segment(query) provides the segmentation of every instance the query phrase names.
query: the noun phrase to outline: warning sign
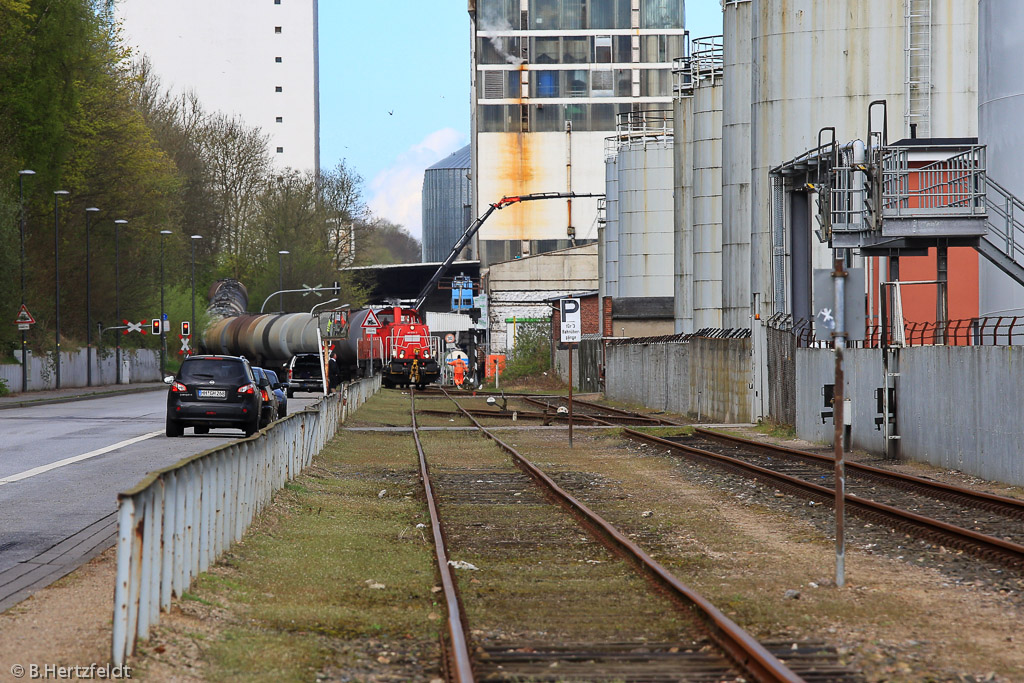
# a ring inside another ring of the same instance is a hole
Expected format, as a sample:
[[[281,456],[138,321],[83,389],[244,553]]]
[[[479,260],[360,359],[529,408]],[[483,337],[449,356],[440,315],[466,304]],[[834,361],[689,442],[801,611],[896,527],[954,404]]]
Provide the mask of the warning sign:
[[[377,317],[372,309],[368,309],[368,313],[366,317],[363,321],[361,325],[362,329],[372,329],[379,328],[381,325]]]
[[[18,315],[14,322],[20,326],[23,325],[30,325],[36,322],[33,317],[29,312],[25,304],[21,304]]]

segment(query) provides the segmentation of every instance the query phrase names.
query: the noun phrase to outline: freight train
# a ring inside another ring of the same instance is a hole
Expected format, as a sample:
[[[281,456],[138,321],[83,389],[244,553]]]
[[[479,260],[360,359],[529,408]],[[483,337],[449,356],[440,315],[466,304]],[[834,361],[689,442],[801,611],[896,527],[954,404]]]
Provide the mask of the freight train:
[[[431,335],[416,309],[387,306],[357,310],[348,317],[348,324],[326,339],[337,355],[340,377],[344,382],[356,376],[382,372],[382,384],[388,387],[424,386],[437,380],[440,375],[439,357],[440,341]],[[216,281],[209,291],[210,303],[209,310],[213,321],[202,334],[201,351],[207,353],[244,356],[258,366],[284,371],[293,356],[304,353],[319,353],[317,332],[321,319],[309,313],[255,314],[245,313],[249,299],[245,287],[235,279]]]

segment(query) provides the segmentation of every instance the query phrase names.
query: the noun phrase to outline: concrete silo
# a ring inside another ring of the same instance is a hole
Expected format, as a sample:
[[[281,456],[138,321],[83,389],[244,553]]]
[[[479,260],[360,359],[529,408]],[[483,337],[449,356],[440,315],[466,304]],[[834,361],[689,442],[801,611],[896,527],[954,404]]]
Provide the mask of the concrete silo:
[[[424,171],[422,194],[422,258],[424,262],[444,261],[472,220],[469,214],[471,206],[471,185],[469,177],[471,162],[471,147],[467,145]]]

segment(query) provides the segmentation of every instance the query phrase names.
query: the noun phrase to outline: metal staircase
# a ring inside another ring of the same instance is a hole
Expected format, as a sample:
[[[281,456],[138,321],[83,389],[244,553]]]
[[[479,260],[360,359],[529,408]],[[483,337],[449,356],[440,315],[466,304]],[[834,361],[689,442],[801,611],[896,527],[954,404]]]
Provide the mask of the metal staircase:
[[[986,197],[988,218],[986,222],[987,232],[982,236],[976,249],[992,263],[1020,284],[1024,286],[1024,207],[1024,203],[1003,187],[989,177],[986,180],[988,191]]]

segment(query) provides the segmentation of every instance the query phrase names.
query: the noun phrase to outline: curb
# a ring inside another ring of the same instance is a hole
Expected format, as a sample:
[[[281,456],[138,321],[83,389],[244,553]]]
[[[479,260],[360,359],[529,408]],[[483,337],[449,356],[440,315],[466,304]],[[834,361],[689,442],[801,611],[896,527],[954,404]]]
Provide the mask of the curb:
[[[166,388],[162,387],[141,387],[118,389],[107,391],[92,392],[59,397],[21,400],[15,401],[0,401],[0,410],[9,409],[31,407],[43,405],[79,401],[152,391],[158,391]]]

